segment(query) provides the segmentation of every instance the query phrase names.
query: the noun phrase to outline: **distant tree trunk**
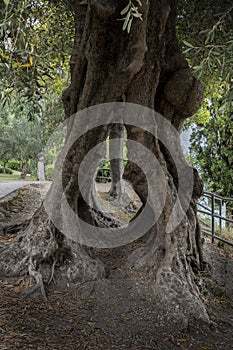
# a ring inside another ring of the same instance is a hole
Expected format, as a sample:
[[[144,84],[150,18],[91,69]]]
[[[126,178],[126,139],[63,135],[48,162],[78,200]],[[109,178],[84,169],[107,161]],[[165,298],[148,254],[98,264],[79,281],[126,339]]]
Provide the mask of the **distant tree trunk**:
[[[22,161],[21,164],[21,179],[25,179],[27,174],[28,167],[27,166],[27,161]]]
[[[67,117],[87,107],[103,103],[124,100],[150,108],[159,112],[179,131],[185,119],[194,114],[202,104],[202,86],[194,77],[180,50],[176,36],[176,0],[143,1],[139,9],[143,17],[143,21],[134,18],[129,35],[122,31],[122,22],[118,20],[122,9],[127,5],[128,1],[106,0],[87,2],[73,1],[75,20],[75,38],[73,54],[71,58],[71,84],[62,96]],[[160,184],[160,180],[154,185],[166,191],[166,201],[164,209],[157,222],[146,235],[144,244],[133,252],[129,250],[128,265],[131,274],[148,278],[154,294],[161,306],[165,310],[164,314],[177,315],[183,320],[188,321],[193,318],[209,319],[195,282],[195,275],[201,267],[202,263],[199,226],[197,221],[196,202],[202,191],[202,185],[197,173],[193,169],[194,179],[194,187],[191,201],[182,221],[173,231],[167,232],[166,228],[177,197],[179,186],[175,163],[167,149],[149,133],[126,124],[128,138],[144,145],[154,154],[164,171],[166,184]],[[51,263],[60,264],[66,260],[64,267],[70,279],[92,279],[101,278],[104,274],[104,264],[89,255],[89,251],[83,246],[72,242],[54,227],[42,206],[34,216],[30,225],[26,232],[21,234],[13,244],[1,253],[2,274],[15,275],[26,273],[27,268],[43,291],[42,276],[49,278]],[[85,221],[100,225],[100,215],[98,208],[94,211],[89,208],[84,200],[78,185],[78,173],[82,160],[91,148],[106,139],[108,131],[106,125],[90,130],[76,142],[68,153],[63,169],[59,169],[59,160],[56,168],[57,175],[63,170],[63,186],[67,200],[74,212],[78,212]],[[147,186],[143,172],[133,162],[129,162],[124,173],[124,177],[131,183],[145,206],[147,196]],[[91,197],[92,180],[101,157],[101,153],[93,159],[85,176],[90,185],[87,195]],[[189,166],[184,159],[178,139],[168,141],[176,151],[179,167],[185,171]],[[56,185],[56,175],[51,191],[55,209],[59,209],[62,192]],[[76,120],[69,128],[69,135],[77,133],[80,126]],[[179,200],[181,208],[186,202],[186,193],[181,193]]]
[[[6,167],[7,161],[3,161],[3,173],[6,173]]]
[[[109,193],[110,197],[116,198],[121,196],[122,193],[125,192],[124,184],[122,178],[124,170],[123,150],[124,144],[124,124],[114,124],[110,127],[109,138],[109,147],[110,165],[112,182],[111,183],[111,187]],[[114,140],[114,143],[111,141]]]
[[[38,180],[43,182],[44,180],[45,182],[45,178],[44,163],[44,159],[43,154],[39,154],[38,157]]]
[[[129,211],[133,211],[133,206],[130,198],[126,192],[125,183],[123,179],[124,167],[123,149],[124,147],[124,124],[113,124],[110,126],[109,137],[109,153],[110,159],[111,181],[111,187],[109,191],[110,200],[115,201],[122,207]]]

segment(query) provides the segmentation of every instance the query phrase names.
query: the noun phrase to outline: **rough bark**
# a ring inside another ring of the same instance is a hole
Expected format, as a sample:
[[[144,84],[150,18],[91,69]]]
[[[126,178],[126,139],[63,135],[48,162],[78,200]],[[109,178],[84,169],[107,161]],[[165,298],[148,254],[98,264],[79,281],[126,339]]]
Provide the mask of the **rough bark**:
[[[109,137],[109,155],[110,159],[111,181],[111,187],[109,193],[110,200],[115,202],[115,204],[121,207],[130,212],[134,212],[135,211],[131,200],[126,191],[125,184],[123,179],[124,167],[123,151],[124,145],[124,124],[113,124],[110,126]]]
[[[109,138],[109,151],[110,161],[111,179],[112,177],[111,183],[111,187],[109,193],[110,197],[115,198],[120,197],[125,191],[124,184],[122,180],[122,177],[124,169],[123,151],[124,143],[124,124],[114,124],[110,127]],[[114,143],[111,141],[114,140]]]
[[[127,1],[120,2],[115,0],[95,0],[87,2],[73,1],[76,31],[73,54],[71,60],[71,84],[62,96],[67,117],[87,107],[107,102],[124,101],[148,107],[161,113],[179,131],[185,119],[198,110],[202,100],[202,89],[200,83],[194,78],[179,48],[175,33],[176,1],[172,0],[144,1],[140,11],[143,16],[143,21],[134,19],[129,35],[122,31],[122,22],[117,20],[122,9]],[[145,236],[145,241],[139,249],[129,253],[128,264],[131,273],[138,277],[142,274],[151,280],[151,285],[154,295],[158,297],[162,306],[170,312],[179,314],[186,321],[193,317],[207,320],[208,317],[195,282],[195,274],[201,268],[202,262],[199,227],[196,212],[196,201],[202,191],[202,186],[197,174],[194,170],[194,187],[190,204],[180,224],[172,232],[167,232],[166,228],[179,192],[179,186],[176,165],[185,172],[189,167],[183,156],[178,139],[168,140],[173,146],[176,156],[176,163],[164,145],[148,131],[130,125],[126,125],[128,139],[137,141],[149,149],[156,157],[166,176],[166,201],[163,212],[156,223]],[[51,280],[51,268],[48,274],[48,266],[72,261],[71,265],[67,264],[66,272],[71,279],[92,279],[101,278],[104,274],[104,265],[89,255],[89,251],[83,246],[71,242],[51,223],[42,207],[34,217],[28,229],[19,235],[14,243],[2,252],[1,259],[3,263],[2,272],[9,275],[25,274],[29,270],[44,294],[41,276],[47,276],[47,280]],[[109,227],[109,221],[100,220],[100,208],[93,205],[95,210],[91,209],[85,202],[78,186],[78,171],[82,160],[92,147],[105,140],[108,132],[108,127],[100,127],[89,131],[75,142],[66,157],[63,170],[57,161],[56,170],[58,177],[62,171],[64,192],[71,207],[86,221]],[[144,206],[147,200],[148,190],[144,172],[133,163],[129,161],[123,176],[132,183]],[[93,178],[102,152],[94,160],[86,178],[90,185],[87,197],[93,196]],[[51,198],[54,198],[54,207],[58,212],[63,189],[58,188],[55,180],[51,190]],[[69,124],[68,138],[75,134],[80,126],[77,120]],[[178,201],[181,208],[187,205],[187,193],[180,193]],[[151,205],[156,206],[156,197]],[[96,198],[89,198],[93,204]],[[153,185],[160,187],[159,181]],[[16,256],[16,251],[21,253]]]

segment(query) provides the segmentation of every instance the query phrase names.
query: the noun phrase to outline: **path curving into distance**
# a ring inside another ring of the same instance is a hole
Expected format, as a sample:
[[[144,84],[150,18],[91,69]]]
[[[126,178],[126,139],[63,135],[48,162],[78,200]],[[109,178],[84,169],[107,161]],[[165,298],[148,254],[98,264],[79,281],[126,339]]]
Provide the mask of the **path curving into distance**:
[[[16,190],[28,185],[35,184],[41,184],[41,182],[37,181],[33,181],[15,180],[1,180],[0,183],[0,199],[4,198],[12,192],[16,191]]]

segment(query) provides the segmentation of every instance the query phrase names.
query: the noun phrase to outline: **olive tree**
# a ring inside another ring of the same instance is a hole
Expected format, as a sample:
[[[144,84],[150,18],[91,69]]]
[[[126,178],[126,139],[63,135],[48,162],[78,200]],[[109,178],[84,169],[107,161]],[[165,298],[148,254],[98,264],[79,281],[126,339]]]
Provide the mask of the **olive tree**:
[[[71,1],[74,17],[75,35],[72,55],[70,62],[71,82],[63,94],[64,109],[68,123],[66,140],[69,147],[64,149],[56,164],[55,179],[50,190],[47,203],[38,209],[26,230],[20,233],[8,247],[4,247],[1,253],[1,274],[12,276],[29,274],[35,278],[36,284],[45,296],[44,284],[52,272],[59,273],[54,267],[64,264],[62,273],[72,280],[92,280],[103,278],[105,269],[104,263],[95,257],[94,251],[100,249],[97,244],[91,249],[71,235],[64,235],[64,225],[68,231],[73,219],[78,216],[85,222],[104,230],[120,226],[117,221],[103,213],[97,202],[93,182],[97,164],[101,156],[101,151],[97,152],[89,165],[86,175],[84,190],[79,183],[79,173],[83,160],[90,150],[98,144],[104,142],[109,132],[110,117],[108,122],[103,125],[95,123],[95,119],[102,118],[95,106],[106,104],[106,114],[111,116],[114,111],[114,102],[138,106],[143,124],[135,126],[119,118],[119,123],[124,123],[127,131],[127,142],[141,145],[141,149],[148,149],[162,170],[162,174],[157,169],[154,162],[148,165],[146,154],[138,152],[138,158],[145,158],[151,176],[157,176],[152,185],[148,182],[147,174],[133,161],[129,161],[124,171],[124,178],[131,183],[142,202],[142,209],[131,222],[136,221],[147,204],[148,189],[151,185],[156,196],[151,196],[150,213],[156,213],[158,201],[164,200],[163,209],[156,221],[145,234],[140,245],[128,245],[127,274],[145,278],[149,281],[153,295],[159,300],[160,306],[186,322],[194,318],[208,320],[208,316],[195,281],[203,262],[200,240],[200,231],[197,218],[196,203],[202,192],[202,184],[196,171],[187,164],[183,156],[179,142],[179,133],[185,120],[194,114],[201,105],[203,97],[203,86],[194,76],[182,53],[177,39],[176,30],[176,0],[142,1],[93,0],[87,1]],[[145,108],[160,113],[166,122],[161,126],[151,124],[151,119],[141,110]],[[69,117],[90,110],[92,116],[87,127],[84,119]],[[177,217],[181,211],[183,216],[173,228],[167,229],[171,216]],[[73,213],[69,218],[62,206],[64,196]],[[193,181],[188,178],[182,188],[179,173],[189,174]],[[133,159],[134,150],[128,148],[128,158]],[[79,134],[81,128],[86,131],[75,141],[75,135]],[[178,132],[172,133],[168,132],[169,126]],[[85,243],[85,234],[78,232],[82,236]]]

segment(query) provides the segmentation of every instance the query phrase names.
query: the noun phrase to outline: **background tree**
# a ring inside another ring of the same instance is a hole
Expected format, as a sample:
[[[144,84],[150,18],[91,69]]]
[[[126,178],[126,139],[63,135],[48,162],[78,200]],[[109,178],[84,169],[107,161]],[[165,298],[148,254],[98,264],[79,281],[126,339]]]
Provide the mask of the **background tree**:
[[[41,111],[42,102],[45,98],[45,94],[50,94],[55,88],[57,92],[61,91],[66,85],[68,77],[68,63],[72,45],[71,44],[73,36],[73,28],[71,24],[72,14],[62,2],[55,4],[44,1],[35,1],[25,0],[21,2],[13,0],[7,2],[7,6],[1,1],[0,6],[1,40],[0,53],[1,67],[0,65],[1,87],[1,101],[5,103],[10,100],[12,92],[14,92],[21,96],[27,97],[28,101],[32,103],[29,116],[30,118]],[[66,32],[63,31],[62,22],[66,20],[67,26]]]
[[[6,3],[6,7],[2,1],[0,5],[1,39],[0,50],[0,66],[1,86],[0,101],[4,109],[4,113],[2,113],[2,122],[7,124],[8,114],[15,115],[16,120],[11,120],[11,124],[20,131],[24,122],[25,126],[25,135],[27,130],[28,137],[34,133],[35,124],[38,129],[33,143],[40,143],[42,149],[52,131],[63,118],[63,113],[59,97],[69,78],[68,71],[68,57],[71,51],[71,42],[73,35],[72,27],[64,33],[61,23],[60,17],[67,19],[67,24],[70,23],[70,11],[61,3],[56,5],[51,3],[49,7],[47,2],[31,1],[27,0],[20,2],[12,0]],[[14,129],[11,135],[11,141],[14,136],[14,144],[6,146],[7,139],[3,146],[3,137],[2,140],[2,147],[8,148],[8,159],[10,150],[16,143],[16,138],[19,137]],[[37,155],[33,154],[34,160],[30,160],[30,171],[37,175]],[[30,148],[26,149],[29,144],[29,138],[20,153],[31,153],[33,152]],[[16,103],[22,109],[19,114],[16,111]],[[19,145],[17,151],[17,157],[19,157],[20,151]],[[22,107],[22,100],[28,107]],[[64,38],[67,33],[69,34],[68,38]],[[30,121],[27,126],[27,119]],[[22,154],[21,158],[25,158]]]
[[[5,164],[13,158],[20,162],[20,169],[22,178],[24,178],[27,173],[33,173],[33,175],[37,176],[37,163],[39,154],[44,151],[44,148],[49,137],[54,129],[63,118],[63,112],[61,103],[53,98],[48,99],[42,108],[42,112],[38,118],[38,114],[32,115],[31,111],[33,107],[26,97],[23,98],[13,95],[10,101],[0,112],[0,158]],[[31,114],[31,120],[27,119],[29,114]]]
[[[219,194],[226,197],[233,197],[232,177],[233,175],[232,168],[233,170],[233,156],[232,152],[233,146],[232,142],[233,128],[232,118],[227,115],[216,115],[213,110],[209,121],[203,125],[193,126],[193,132],[191,138],[191,154],[194,164],[199,170],[208,190]]]
[[[233,104],[232,103],[233,98],[232,91],[232,77],[233,73],[232,68],[233,32],[232,24],[233,12],[232,2],[228,0],[220,2],[212,0],[207,0],[204,4],[199,1],[189,1],[185,0],[179,2],[180,12],[178,19],[178,27],[180,39],[182,41],[184,53],[197,77],[203,81],[207,87],[205,95],[215,103],[217,102],[220,110],[228,109],[232,111]],[[221,97],[215,92],[218,88],[221,92]]]
[[[223,196],[232,197],[232,187],[231,183],[232,173],[232,146],[231,142],[232,136],[232,114],[233,110],[232,79],[233,27],[232,28],[233,7],[231,1],[224,1],[219,3],[209,0],[203,4],[197,1],[187,2],[180,2],[182,16],[179,21],[180,36],[184,45],[184,52],[192,67],[197,77],[202,79],[205,85],[205,98],[203,106],[194,117],[193,117],[185,124],[192,127],[191,146],[191,158],[192,164],[198,168],[208,190],[215,192]],[[183,31],[183,24],[189,30]],[[184,5],[188,2],[188,6]]]
[[[30,161],[37,158],[43,144],[43,140],[40,136],[42,128],[38,119],[29,121],[28,116],[30,105],[25,104],[25,99],[20,101],[16,99],[12,99],[10,105],[4,108],[0,115],[1,126],[0,145],[1,152],[0,153],[0,159],[9,161],[12,157],[20,162],[20,169],[22,173],[22,177],[24,179],[30,168]],[[5,159],[5,154],[7,154],[7,159]]]
[[[220,113],[213,106],[209,106],[211,113],[210,119],[203,124],[193,124],[192,129],[190,153],[191,159],[191,163],[198,168],[200,174],[205,184],[206,190],[216,193],[224,197],[229,198],[233,198],[233,188],[232,184],[233,172],[233,155],[232,151],[233,147],[233,120],[232,115]],[[227,217],[232,218],[233,208],[231,202],[227,202]]]

